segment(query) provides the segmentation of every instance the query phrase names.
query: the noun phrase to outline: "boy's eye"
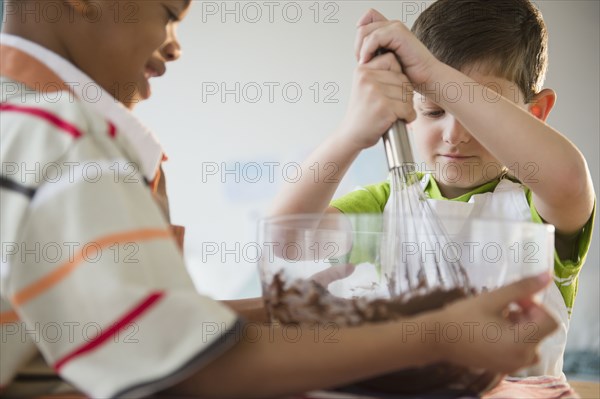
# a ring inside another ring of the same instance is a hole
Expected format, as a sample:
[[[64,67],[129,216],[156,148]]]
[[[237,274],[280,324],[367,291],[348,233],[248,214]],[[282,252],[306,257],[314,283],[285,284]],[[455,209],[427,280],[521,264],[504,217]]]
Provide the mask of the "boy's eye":
[[[438,118],[444,115],[445,111],[443,110],[425,110],[424,112],[423,110],[423,115],[427,117],[434,118]]]
[[[164,7],[168,18],[169,22],[175,22],[179,21],[179,19],[178,15],[173,12],[169,7]]]

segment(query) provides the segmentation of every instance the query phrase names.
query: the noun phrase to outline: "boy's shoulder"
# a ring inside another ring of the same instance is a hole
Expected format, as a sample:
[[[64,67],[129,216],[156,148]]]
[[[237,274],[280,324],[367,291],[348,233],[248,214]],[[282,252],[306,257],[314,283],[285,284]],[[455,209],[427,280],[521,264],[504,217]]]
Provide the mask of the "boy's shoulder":
[[[71,92],[62,90],[53,90],[52,86],[33,89],[23,83],[15,81],[4,76],[0,76],[0,104],[2,105],[3,117],[13,123],[16,117],[19,122],[26,123],[45,122],[45,123],[63,130],[69,130],[69,136],[76,138],[88,131],[95,126],[106,122],[101,116],[94,112]]]
[[[38,141],[48,144],[54,142],[67,144],[98,131],[105,131],[110,127],[108,121],[94,111],[72,93],[67,91],[34,90],[19,82],[0,75],[0,109],[2,116],[0,120],[2,131],[1,135],[3,143],[11,142],[17,137],[28,136],[31,145]],[[45,134],[39,132],[45,130]]]
[[[0,81],[1,88],[0,93],[0,152],[3,162],[3,176],[12,170],[32,169],[37,170],[58,163],[73,148],[83,140],[89,141],[90,136],[108,136],[114,133],[114,126],[69,92],[63,91],[46,92],[33,90],[21,83],[1,76]],[[31,180],[35,178],[35,173],[30,176],[24,175],[27,185],[37,185]]]

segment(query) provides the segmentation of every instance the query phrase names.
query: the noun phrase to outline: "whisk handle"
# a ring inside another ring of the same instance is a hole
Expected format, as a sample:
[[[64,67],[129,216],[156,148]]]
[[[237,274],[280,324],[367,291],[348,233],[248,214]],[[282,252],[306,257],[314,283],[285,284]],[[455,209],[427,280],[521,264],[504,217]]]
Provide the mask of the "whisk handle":
[[[407,164],[414,164],[414,159],[405,122],[402,120],[397,120],[383,136],[383,141],[389,168],[390,171],[396,168],[399,168]],[[390,51],[383,48],[379,48],[376,53],[377,57]]]
[[[383,136],[383,141],[389,168],[390,170],[401,167],[404,164],[414,164],[414,159],[405,122],[402,120],[397,120]]]

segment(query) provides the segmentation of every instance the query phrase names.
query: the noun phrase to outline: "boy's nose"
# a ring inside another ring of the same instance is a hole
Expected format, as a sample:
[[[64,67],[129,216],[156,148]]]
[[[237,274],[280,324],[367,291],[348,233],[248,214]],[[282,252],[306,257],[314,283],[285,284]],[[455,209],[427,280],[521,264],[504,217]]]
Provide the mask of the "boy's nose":
[[[179,43],[175,40],[167,40],[167,42],[162,46],[160,51],[162,56],[167,62],[174,61],[180,58],[181,54],[181,49]]]
[[[468,143],[471,139],[471,135],[467,131],[460,123],[455,117],[451,117],[448,124],[444,130],[443,135],[443,141],[451,145],[458,145],[462,143]]]
[[[175,61],[180,58],[181,54],[181,47],[176,34],[176,24],[172,23],[167,26],[166,35],[167,36],[165,41],[161,47],[160,52],[165,61],[169,62],[171,61]]]

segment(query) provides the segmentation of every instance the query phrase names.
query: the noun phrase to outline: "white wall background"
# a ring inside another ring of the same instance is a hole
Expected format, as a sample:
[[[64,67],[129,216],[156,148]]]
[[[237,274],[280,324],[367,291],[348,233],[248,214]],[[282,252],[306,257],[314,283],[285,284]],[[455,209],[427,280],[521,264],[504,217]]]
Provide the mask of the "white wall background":
[[[258,295],[260,291],[256,269],[251,252],[244,254],[244,247],[255,239],[256,219],[265,214],[283,176],[293,178],[293,161],[299,162],[332,131],[343,115],[350,92],[351,79],[354,66],[353,43],[356,21],[370,6],[378,9],[390,18],[399,19],[410,25],[429,2],[383,1],[304,1],[246,2],[194,2],[189,15],[179,30],[184,53],[181,61],[169,67],[167,76],[153,83],[154,97],[135,111],[158,133],[170,157],[166,170],[174,222],[186,225],[188,266],[200,290],[217,298],[235,298]],[[550,33],[550,66],[545,86],[557,90],[558,102],[548,122],[572,140],[586,156],[597,191],[599,186],[599,12],[599,1],[536,1],[544,16]],[[595,223],[594,242],[580,279],[579,294],[572,321],[569,348],[600,351],[598,222]],[[361,155],[338,191],[343,194],[359,184],[380,181],[387,175],[382,147],[377,146]],[[239,103],[231,93],[222,101],[220,94],[210,96],[206,89],[224,84],[235,92],[235,83],[240,82]],[[202,174],[216,168],[222,173],[224,167],[235,173],[223,175]],[[250,161],[264,166],[261,177],[251,165],[244,167]],[[272,168],[275,182],[270,179],[267,162],[279,163]],[[262,88],[262,98],[253,104],[257,86]],[[303,92],[296,103],[291,102],[299,86]],[[270,103],[269,84],[275,89]],[[318,87],[320,98],[313,98]],[[325,102],[326,95],[335,102]],[[288,92],[281,90],[288,83]]]

